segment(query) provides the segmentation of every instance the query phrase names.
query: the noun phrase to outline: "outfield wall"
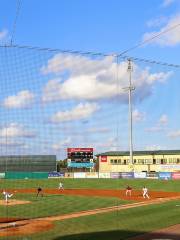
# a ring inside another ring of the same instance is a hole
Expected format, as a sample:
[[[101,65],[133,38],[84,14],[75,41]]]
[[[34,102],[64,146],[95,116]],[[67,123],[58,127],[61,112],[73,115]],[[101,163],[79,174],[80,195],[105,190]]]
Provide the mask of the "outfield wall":
[[[48,177],[48,172],[6,172],[4,176],[6,180],[7,179],[47,179]]]
[[[75,172],[73,173],[49,172],[6,172],[4,173],[0,173],[0,179],[4,179],[2,178],[9,179],[45,179],[50,178],[48,179],[55,178],[65,178],[82,179],[86,179],[84,178],[91,179],[96,179],[100,178],[109,179],[151,179],[172,180],[180,180],[180,172],[162,172],[156,173],[136,172],[111,172],[113,173],[105,172]]]
[[[53,172],[55,173],[49,173],[48,179],[49,178],[65,178],[84,179],[86,178],[91,179],[105,178],[107,179],[111,178],[112,179],[152,179],[171,180],[180,180],[180,172],[163,172],[155,173],[137,172],[111,172],[113,173],[105,172],[85,172],[63,173],[59,173]]]

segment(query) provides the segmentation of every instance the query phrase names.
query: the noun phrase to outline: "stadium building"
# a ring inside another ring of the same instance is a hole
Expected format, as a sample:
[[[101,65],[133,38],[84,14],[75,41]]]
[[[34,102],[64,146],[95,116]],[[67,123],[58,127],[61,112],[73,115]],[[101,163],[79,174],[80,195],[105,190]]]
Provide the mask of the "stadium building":
[[[129,155],[130,155],[128,151],[113,151],[101,153],[96,155],[98,159],[99,165],[99,172],[131,172],[132,170],[136,172],[180,172],[180,150],[161,150],[157,151],[134,151],[133,154],[133,165],[130,164],[130,159]]]

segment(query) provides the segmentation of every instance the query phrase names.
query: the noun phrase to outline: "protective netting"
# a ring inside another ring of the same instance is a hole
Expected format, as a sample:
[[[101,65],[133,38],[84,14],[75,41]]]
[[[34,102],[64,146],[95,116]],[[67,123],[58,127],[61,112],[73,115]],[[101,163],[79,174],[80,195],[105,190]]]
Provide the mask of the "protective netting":
[[[114,149],[123,150],[129,150],[128,129],[128,100],[129,74],[127,70],[128,64],[126,59],[114,56],[99,56],[83,55],[71,53],[55,52],[12,47],[0,47],[1,62],[0,67],[1,83],[1,155],[26,154],[55,154],[59,159],[63,159],[67,156],[66,147],[93,147],[96,153]],[[135,61],[132,61],[132,85],[136,88],[132,92],[133,124],[133,129],[134,133],[133,138],[135,150],[151,148],[153,143],[154,147],[165,149],[171,149],[178,148],[178,141],[171,141],[173,130],[178,129],[179,117],[178,111],[179,109],[179,97],[175,92],[178,87],[178,77],[179,69],[165,66]]]
[[[50,189],[57,189],[60,180],[45,179],[40,181],[35,174],[32,180],[28,179],[36,172],[46,173],[56,171],[56,161],[67,159],[67,148],[93,148],[94,155],[111,151],[129,151],[129,136],[128,91],[129,83],[128,60],[124,57],[95,55],[56,51],[52,51],[17,47],[11,47],[0,47],[0,100],[1,104],[0,111],[0,175],[6,174],[7,178],[3,180],[1,188],[13,192],[16,199],[31,201],[30,205],[0,206],[2,217],[16,218],[20,219],[24,218],[29,219],[50,216],[67,214],[80,211],[118,205],[122,203],[114,196],[108,198],[100,196],[89,198],[81,195],[59,195],[57,191],[46,193],[43,199],[36,197],[36,189],[40,187]],[[180,124],[180,97],[178,93],[179,85],[179,68],[175,68],[132,59],[132,108],[132,116],[133,126],[132,133],[134,150],[171,150],[179,148]],[[74,234],[87,233],[92,231],[101,232],[104,225],[112,226],[106,231],[115,231],[126,226],[126,221],[129,217],[114,211],[105,216],[99,214],[96,220],[96,226],[93,225],[94,217],[86,217],[83,221],[71,219],[55,224],[54,228],[44,222],[46,229],[50,229],[48,233],[41,232],[35,232],[33,238],[30,231],[21,235],[8,238],[8,227],[6,231],[6,239],[71,239],[64,236],[72,235],[72,239],[76,239]],[[99,188],[116,190],[125,186],[126,182],[103,180],[96,182],[92,180],[63,179],[65,188],[72,189],[82,188],[87,189]],[[20,180],[8,180],[12,178],[23,178]],[[119,221],[120,217],[125,219],[124,223]],[[134,218],[132,223],[139,225]],[[60,235],[56,235],[58,231],[62,231]],[[127,239],[125,237],[113,239]],[[16,173],[21,171],[21,176]],[[125,232],[123,236],[129,236]]]

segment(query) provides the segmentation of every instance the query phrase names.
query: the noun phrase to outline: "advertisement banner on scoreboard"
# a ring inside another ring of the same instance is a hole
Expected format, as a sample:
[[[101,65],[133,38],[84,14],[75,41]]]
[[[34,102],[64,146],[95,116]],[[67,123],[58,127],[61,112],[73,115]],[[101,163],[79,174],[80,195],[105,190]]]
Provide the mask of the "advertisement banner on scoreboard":
[[[168,172],[159,172],[159,179],[166,180],[168,180],[172,178],[172,173]]]
[[[69,153],[78,152],[93,152],[93,148],[67,148],[67,152]]]
[[[137,178],[142,179],[146,178],[147,175],[146,172],[134,172],[134,178]]]
[[[172,179],[176,180],[180,180],[180,172],[178,172],[174,173],[176,172],[172,173]]]
[[[111,177],[109,172],[99,172],[99,178],[110,178]]]
[[[84,162],[79,163],[73,162],[68,162],[68,167],[75,168],[93,168],[94,167],[94,163],[92,162],[86,162],[82,163]]]

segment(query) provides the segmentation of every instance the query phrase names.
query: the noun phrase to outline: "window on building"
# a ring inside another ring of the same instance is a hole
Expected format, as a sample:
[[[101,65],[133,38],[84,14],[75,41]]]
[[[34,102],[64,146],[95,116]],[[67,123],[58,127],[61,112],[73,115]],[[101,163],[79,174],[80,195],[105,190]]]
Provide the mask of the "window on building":
[[[121,164],[121,159],[118,159],[118,164]]]
[[[156,159],[153,159],[153,164],[156,164]]]
[[[114,164],[117,164],[117,159],[115,159],[114,162]]]
[[[145,159],[144,163],[147,164],[152,164],[152,160],[150,159]]]
[[[136,159],[134,159],[134,163],[136,163]]]
[[[162,158],[161,160],[161,164],[164,164],[164,160]]]
[[[144,164],[145,162],[145,160],[143,159],[141,159],[141,164]]]
[[[112,158],[110,161],[112,165],[114,161],[113,160]]]
[[[125,166],[127,162],[125,161],[127,160],[124,160],[124,164]]]

